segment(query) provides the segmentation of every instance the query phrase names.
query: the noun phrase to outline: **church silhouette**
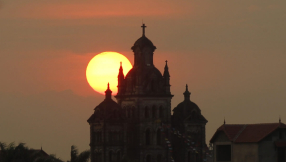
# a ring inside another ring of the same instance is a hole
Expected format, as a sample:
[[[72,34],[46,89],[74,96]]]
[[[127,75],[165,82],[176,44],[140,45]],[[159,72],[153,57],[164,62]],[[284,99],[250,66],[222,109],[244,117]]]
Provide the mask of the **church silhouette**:
[[[122,66],[120,65],[118,77],[118,92],[116,96],[117,102],[111,99],[112,93],[108,83],[104,101],[94,108],[94,112],[88,120],[90,127],[90,140],[91,162],[203,162],[206,158],[205,127],[207,121],[203,116],[200,109],[195,103],[190,100],[190,93],[187,85],[184,93],[184,101],[177,105],[173,110],[173,115],[171,115],[171,100],[173,96],[170,90],[170,76],[168,68],[167,61],[165,66],[163,75],[153,64],[153,55],[156,48],[150,40],[145,35],[145,24],[142,25],[143,32],[142,36],[136,41],[132,47],[134,54],[134,66],[124,77]]]

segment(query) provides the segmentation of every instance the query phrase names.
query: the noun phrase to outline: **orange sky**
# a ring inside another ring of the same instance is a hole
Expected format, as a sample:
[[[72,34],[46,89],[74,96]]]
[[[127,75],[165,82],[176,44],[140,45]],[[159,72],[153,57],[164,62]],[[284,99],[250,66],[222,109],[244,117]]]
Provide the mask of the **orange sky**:
[[[250,123],[277,122],[279,117],[286,120],[285,112],[286,76],[284,69],[286,69],[286,30],[286,1],[270,1],[266,0],[254,1],[243,0],[237,1],[208,0],[202,1],[169,0],[161,1],[157,0],[137,1],[126,0],[116,1],[82,1],[74,0],[64,1],[52,0],[48,1],[22,0],[6,1],[0,0],[0,73],[1,77],[0,92],[0,129],[2,142],[24,142],[32,148],[38,148],[42,145],[44,150],[50,154],[55,154],[64,160],[69,160],[70,145],[77,145],[81,151],[88,149],[89,135],[89,129],[86,121],[93,112],[94,107],[103,100],[103,96],[93,91],[89,86],[85,77],[85,69],[90,59],[97,53],[108,51],[116,51],[122,53],[133,63],[133,54],[130,48],[141,35],[141,27],[142,19],[147,26],[146,35],[154,44],[157,48],[154,54],[154,64],[162,73],[166,59],[168,61],[171,78],[171,92],[175,95],[172,101],[172,108],[182,101],[185,84],[188,84],[191,92],[191,100],[198,104],[203,114],[208,120],[206,133],[208,141],[214,132],[222,124],[224,116],[227,123]]]

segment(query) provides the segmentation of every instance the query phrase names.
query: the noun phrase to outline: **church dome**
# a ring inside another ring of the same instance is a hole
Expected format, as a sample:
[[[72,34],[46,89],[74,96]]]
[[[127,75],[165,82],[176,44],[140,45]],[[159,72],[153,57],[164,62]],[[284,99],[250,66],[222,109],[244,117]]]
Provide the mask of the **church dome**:
[[[122,121],[122,119],[124,116],[123,110],[122,109],[120,105],[113,100],[112,101],[111,94],[112,92],[109,87],[109,83],[108,85],[108,89],[104,92],[106,93],[106,97],[103,102],[102,102],[97,106],[95,108],[94,114],[92,114],[90,118],[87,120],[89,123],[103,120],[114,121]]]
[[[134,44],[131,48],[134,52],[136,49],[137,48],[142,49],[146,47],[148,47],[152,49],[153,52],[156,48],[153,44],[145,35],[145,29],[146,27],[144,23],[142,26],[141,26],[143,30],[142,37],[139,38]]]
[[[188,91],[188,87],[186,84],[186,90],[184,93],[185,100],[179,104],[173,110],[173,117],[174,123],[178,124],[186,121],[193,122],[191,121],[198,122],[207,122],[207,120],[201,115],[201,111],[199,107],[195,103],[190,100],[190,92]]]
[[[131,49],[134,51],[136,48],[142,49],[146,47],[149,47],[153,50],[157,49],[156,48],[150,40],[144,35],[138,39],[134,44]]]

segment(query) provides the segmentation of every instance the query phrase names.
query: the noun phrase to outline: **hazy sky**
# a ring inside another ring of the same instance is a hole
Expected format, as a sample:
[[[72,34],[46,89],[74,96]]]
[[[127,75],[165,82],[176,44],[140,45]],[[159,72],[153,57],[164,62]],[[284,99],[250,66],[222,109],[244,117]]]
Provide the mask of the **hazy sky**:
[[[94,107],[98,105],[105,97],[93,91],[88,84],[85,77],[85,69],[90,59],[96,54],[106,51],[114,51],[122,53],[133,63],[133,54],[131,48],[142,33],[141,27],[142,19],[147,26],[146,35],[154,44],[157,48],[154,54],[154,64],[162,73],[166,59],[168,61],[171,78],[171,92],[175,95],[172,101],[172,108],[182,101],[186,83],[191,91],[191,100],[197,104],[208,121],[206,131],[207,143],[216,130],[223,122],[224,116],[227,123],[254,123],[277,122],[281,115],[282,122],[286,122],[286,72],[286,0],[241,0],[237,1],[215,0],[146,0],[142,1],[126,0],[83,1],[75,0],[51,0],[47,1],[31,0],[0,0],[0,74],[1,78],[0,91],[0,141],[8,143],[13,142],[25,142],[28,146],[36,149],[42,147],[49,154],[55,154],[64,160],[68,160],[70,155],[70,145],[76,145],[82,151],[89,148],[89,126],[87,120],[93,112]]]

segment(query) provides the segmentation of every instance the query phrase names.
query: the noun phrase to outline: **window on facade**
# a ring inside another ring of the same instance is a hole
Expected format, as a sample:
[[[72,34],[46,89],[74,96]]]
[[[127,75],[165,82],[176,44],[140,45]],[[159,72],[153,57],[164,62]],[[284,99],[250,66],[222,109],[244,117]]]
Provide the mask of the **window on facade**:
[[[116,159],[116,162],[120,162],[121,158],[121,155],[120,151],[118,151],[116,157],[117,161]]]
[[[95,161],[96,161],[100,162],[102,159],[102,153],[100,152],[96,152],[95,155]]]
[[[149,111],[148,107],[145,107],[145,118],[149,118]]]
[[[127,118],[130,118],[130,109],[128,107],[127,112]]]
[[[132,107],[132,116],[135,117],[135,107]]]
[[[110,131],[108,135],[108,139],[110,144],[113,143],[113,139],[114,133]]]
[[[145,137],[146,145],[150,145],[151,143],[151,142],[150,139],[151,141],[150,136],[150,131],[148,128],[145,133]]]
[[[109,162],[113,162],[113,157],[112,156],[113,152],[111,151],[109,151],[109,159],[108,157],[109,161]]]
[[[158,155],[157,156],[157,162],[162,162],[162,155],[160,154]]]
[[[151,162],[151,155],[147,155],[146,158],[146,162]]]
[[[159,118],[163,118],[163,110],[162,106],[160,106],[159,111]]]
[[[156,137],[157,141],[157,145],[161,145],[161,139],[162,141],[161,137],[161,133],[160,129],[158,129],[156,134],[157,138]]]
[[[101,132],[96,132],[95,134],[96,138],[95,136],[95,141],[96,143],[100,143],[102,141],[102,137]]]
[[[231,145],[217,145],[216,148],[216,157],[217,161],[231,161]]]
[[[157,117],[156,108],[154,105],[152,108],[152,117],[155,118]]]

